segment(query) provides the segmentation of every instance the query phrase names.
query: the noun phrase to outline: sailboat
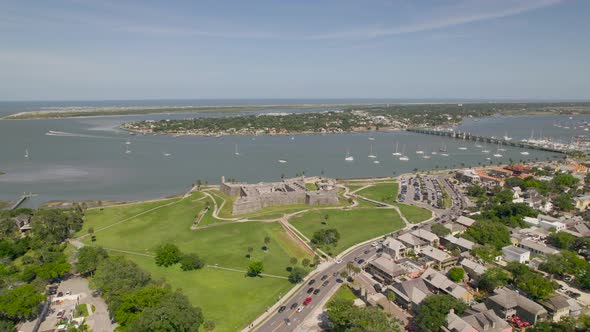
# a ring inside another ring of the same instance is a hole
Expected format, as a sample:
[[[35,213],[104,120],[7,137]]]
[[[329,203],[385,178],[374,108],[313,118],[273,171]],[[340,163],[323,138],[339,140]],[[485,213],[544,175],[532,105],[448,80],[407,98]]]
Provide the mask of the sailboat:
[[[405,144],[402,149],[402,156],[399,157],[399,160],[402,161],[409,161],[409,159],[405,154]]]
[[[373,146],[371,143],[370,148],[370,155],[369,153],[368,158],[374,159],[378,157],[373,153]]]
[[[462,150],[467,150],[467,147],[465,146],[461,146],[457,149]]]
[[[422,150],[416,150],[416,154],[424,154],[424,151]]]
[[[374,160],[373,163],[376,164],[380,164],[380,161],[378,160]]]
[[[371,135],[368,139],[368,140],[372,141],[376,140],[374,139],[376,138]]]
[[[131,143],[128,139],[125,144],[128,145],[132,144]]]
[[[345,161],[351,162],[354,161],[354,157],[350,155],[350,153],[348,149],[346,153]]]
[[[447,151],[447,146],[443,143],[442,142],[441,148],[438,150],[441,152],[445,152],[445,154],[448,150]]]
[[[282,163],[287,163],[287,160],[281,159],[279,159],[278,162],[284,164]]]
[[[495,154],[492,155],[497,158],[502,157],[502,156],[503,155],[498,152],[500,151],[499,144],[497,150]]]
[[[163,153],[163,156],[168,157],[172,155],[169,153]]]
[[[506,151],[506,149],[501,147],[502,143],[501,145],[501,141],[498,145],[498,149],[496,150],[501,151]]]
[[[28,149],[25,149],[25,151],[24,158],[28,159],[29,157],[29,153]]]
[[[491,152],[488,150],[486,146],[484,146],[482,150],[482,153],[486,153],[486,154]]]
[[[401,156],[401,154],[402,153],[398,152],[398,142],[396,142],[395,147],[395,152],[392,153],[393,156]]]
[[[125,154],[129,154],[133,151],[129,150],[129,149],[127,145],[126,144],[126,149]]]
[[[240,154],[238,150],[238,146],[236,143],[235,148],[234,156],[235,154],[235,156],[239,156]]]
[[[504,137],[503,135],[504,140],[509,141],[513,139],[507,135],[507,133],[506,131]]]
[[[522,155],[529,155],[529,152],[527,151],[523,151],[519,153]]]

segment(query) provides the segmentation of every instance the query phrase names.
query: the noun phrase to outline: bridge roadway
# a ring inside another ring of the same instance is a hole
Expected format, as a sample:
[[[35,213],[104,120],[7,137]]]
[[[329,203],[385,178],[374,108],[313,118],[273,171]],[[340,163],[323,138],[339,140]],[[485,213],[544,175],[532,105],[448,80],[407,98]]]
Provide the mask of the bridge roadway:
[[[559,153],[566,153],[567,151],[554,148],[540,146],[524,142],[519,141],[515,141],[497,138],[475,135],[466,132],[450,131],[435,130],[431,129],[414,128],[410,128],[405,131],[417,133],[440,136],[445,136],[450,138],[483,142],[488,143],[495,144],[499,144],[516,147],[552,152]]]

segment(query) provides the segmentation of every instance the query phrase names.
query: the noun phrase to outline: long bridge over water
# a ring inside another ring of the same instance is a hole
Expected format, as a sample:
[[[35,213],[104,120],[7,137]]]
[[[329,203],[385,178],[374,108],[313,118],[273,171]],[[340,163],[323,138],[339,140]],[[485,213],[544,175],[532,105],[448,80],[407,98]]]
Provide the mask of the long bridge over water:
[[[431,135],[443,136],[455,139],[468,140],[488,143],[493,144],[498,144],[522,148],[545,151],[559,153],[566,153],[566,150],[550,147],[541,146],[525,142],[508,140],[501,138],[489,137],[476,135],[466,132],[454,131],[440,130],[436,130],[425,128],[409,128],[405,131]]]

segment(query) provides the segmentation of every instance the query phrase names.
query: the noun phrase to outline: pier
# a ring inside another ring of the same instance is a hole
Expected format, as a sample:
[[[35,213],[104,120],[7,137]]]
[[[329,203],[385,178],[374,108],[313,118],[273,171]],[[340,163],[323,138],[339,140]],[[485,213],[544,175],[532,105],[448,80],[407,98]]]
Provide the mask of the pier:
[[[522,148],[565,154],[568,151],[555,148],[536,145],[525,142],[508,140],[501,138],[489,137],[476,135],[466,132],[438,130],[423,128],[410,128],[405,131],[411,132],[430,135],[443,136],[455,139],[466,140],[493,144],[497,144]]]
[[[23,194],[13,205],[8,208],[8,210],[14,210],[16,209],[29,198],[35,196],[34,194],[30,193],[28,194]]]

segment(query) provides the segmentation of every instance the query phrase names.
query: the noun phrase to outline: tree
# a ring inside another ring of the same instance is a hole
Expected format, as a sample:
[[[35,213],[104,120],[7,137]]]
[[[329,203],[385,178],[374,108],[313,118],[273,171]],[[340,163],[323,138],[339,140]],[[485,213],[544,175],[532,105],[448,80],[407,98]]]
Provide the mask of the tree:
[[[510,244],[510,233],[508,228],[499,222],[487,221],[477,221],[464,232],[464,237],[468,239],[483,245],[488,244],[495,246],[498,249]]]
[[[143,287],[150,281],[150,275],[146,272],[142,270],[133,262],[121,256],[113,256],[105,259],[98,264],[93,278],[93,282],[97,289],[103,292],[103,293],[108,304],[114,298]]]
[[[438,331],[446,322],[446,316],[452,308],[457,315],[461,316],[468,306],[465,303],[450,296],[445,294],[437,294],[429,296],[425,299],[422,302],[417,308],[414,323],[418,330],[423,332]]]
[[[251,259],[253,251],[254,251],[254,248],[250,246],[250,247],[247,248],[248,254],[248,258]]]
[[[556,208],[562,211],[568,211],[573,209],[574,207],[574,202],[571,194],[562,193],[553,199],[553,203]]]
[[[575,243],[576,242],[576,238],[572,235],[568,233],[564,232],[556,232],[558,233],[553,233],[549,235],[548,240],[552,245],[558,248],[563,249],[571,249]]]
[[[293,267],[294,266],[297,264],[298,260],[296,257],[291,257],[290,259],[290,263]]]
[[[170,244],[165,244],[158,247],[155,252],[156,254],[155,259],[156,265],[161,266],[167,267],[175,264],[179,262],[182,254],[177,246],[169,243]]]
[[[18,321],[35,317],[38,311],[40,303],[46,298],[44,296],[36,291],[33,285],[29,284],[24,284],[26,285],[19,286],[12,289],[3,290],[0,294],[0,317],[2,317],[14,321]]]
[[[254,261],[256,262],[251,262],[248,267],[247,275],[253,277],[258,276],[263,272],[264,268],[263,263],[260,261]]]
[[[309,266],[311,262],[310,259],[306,258],[305,257],[302,261],[302,266],[307,267]]]
[[[347,269],[349,276],[352,272],[351,271],[353,270],[355,266],[353,262],[348,262],[346,265],[346,269]]]
[[[326,213],[324,216],[324,224],[327,224],[329,217],[328,213],[327,215]]]
[[[300,267],[293,267],[290,272],[289,279],[290,282],[293,283],[298,283],[302,281],[307,274],[307,271],[304,269]]]
[[[158,305],[164,296],[170,293],[169,287],[162,287],[155,285],[151,285],[122,296],[121,302],[114,314],[115,318],[120,326],[124,327],[129,325],[144,313],[147,309]]]
[[[333,245],[337,243],[340,238],[340,235],[337,229],[323,229],[322,230],[316,231],[312,236],[311,242],[316,245]]]
[[[485,262],[490,263],[494,261],[496,257],[500,255],[501,252],[494,246],[489,244],[485,244],[487,245],[475,245],[471,251],[472,254],[477,257],[481,259]]]
[[[210,332],[214,330],[215,328],[215,322],[212,320],[206,320],[203,324],[203,329],[204,327],[205,331]]]
[[[193,307],[185,296],[176,292],[165,295],[161,300],[159,305],[151,307],[145,310],[141,316],[140,316],[129,325],[126,331],[144,331],[173,332],[177,331],[196,332],[199,330],[199,326],[203,323],[203,315],[201,309]]]
[[[361,308],[354,306],[351,300],[336,299],[329,302],[327,314],[329,327],[331,331],[383,331],[400,332],[401,329],[399,325],[381,310],[375,307],[369,307]]]
[[[108,257],[107,251],[101,247],[84,246],[79,249],[77,253],[77,261],[76,268],[78,272],[84,275],[92,274],[96,269],[100,262],[104,259]]]
[[[460,267],[454,267],[450,269],[448,274],[450,279],[455,282],[459,282],[463,280],[465,273],[465,271]]]
[[[451,231],[447,228],[443,226],[445,225],[439,224],[433,224],[431,227],[431,232],[435,234],[440,237],[443,237],[451,233]]]
[[[549,298],[558,286],[556,282],[547,279],[542,275],[533,271],[526,265],[515,262],[507,263],[507,268],[513,275],[514,284],[520,289],[536,300],[541,300]]]
[[[198,255],[193,253],[188,253],[190,254],[183,254],[180,260],[181,268],[184,271],[188,271],[200,269],[206,265],[203,261]]]
[[[504,286],[508,284],[510,280],[510,276],[507,271],[499,267],[489,267],[484,273],[480,280],[479,279],[478,287],[486,291],[491,292],[496,288]]]
[[[2,319],[0,319],[0,331],[7,332],[16,332],[15,324],[11,321]]]
[[[270,236],[265,236],[264,241],[266,247],[268,248],[269,244],[271,243],[271,239]]]

